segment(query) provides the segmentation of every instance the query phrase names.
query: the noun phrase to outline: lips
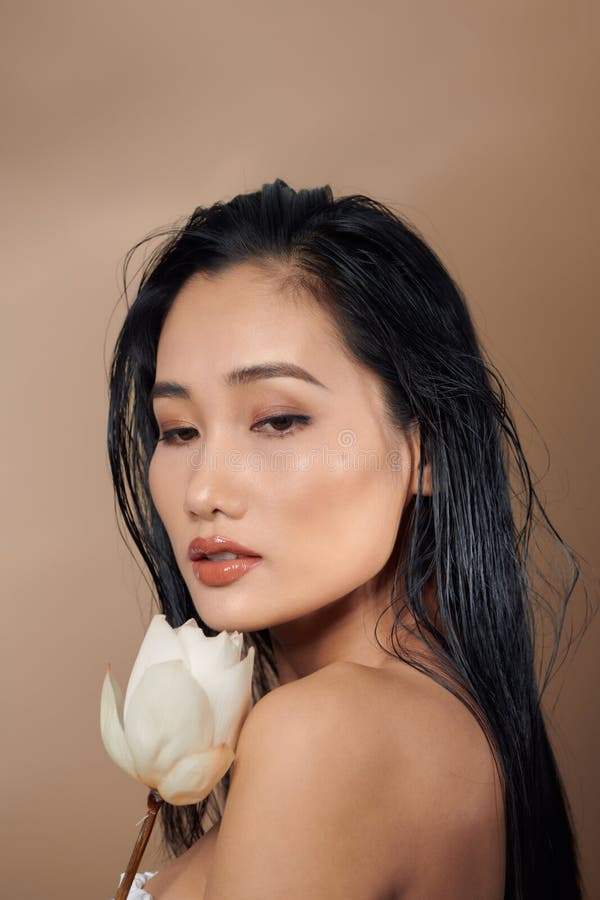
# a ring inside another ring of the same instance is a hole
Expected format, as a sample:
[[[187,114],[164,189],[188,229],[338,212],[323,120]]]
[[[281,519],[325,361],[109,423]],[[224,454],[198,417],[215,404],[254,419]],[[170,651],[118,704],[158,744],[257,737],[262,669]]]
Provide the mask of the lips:
[[[222,552],[230,552],[242,557],[261,557],[256,552],[232,540],[220,535],[215,535],[208,538],[196,537],[190,544],[188,550],[188,556],[191,561],[197,561],[205,558],[210,555],[216,554]]]
[[[205,558],[190,562],[195,577],[206,585],[212,587],[222,587],[233,583],[258,566],[262,564],[263,560],[261,556],[246,556],[233,559],[214,561]]]

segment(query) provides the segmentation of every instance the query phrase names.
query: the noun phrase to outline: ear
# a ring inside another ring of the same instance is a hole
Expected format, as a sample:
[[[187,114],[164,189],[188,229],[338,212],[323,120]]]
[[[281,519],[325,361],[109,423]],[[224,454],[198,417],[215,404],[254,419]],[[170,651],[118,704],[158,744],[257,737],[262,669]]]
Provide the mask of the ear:
[[[408,435],[407,438],[411,462],[411,477],[409,487],[409,493],[416,495],[418,493],[419,473],[421,450],[420,430],[417,425]],[[425,462],[423,469],[421,488],[422,495],[432,495],[432,490],[431,466],[429,462]]]

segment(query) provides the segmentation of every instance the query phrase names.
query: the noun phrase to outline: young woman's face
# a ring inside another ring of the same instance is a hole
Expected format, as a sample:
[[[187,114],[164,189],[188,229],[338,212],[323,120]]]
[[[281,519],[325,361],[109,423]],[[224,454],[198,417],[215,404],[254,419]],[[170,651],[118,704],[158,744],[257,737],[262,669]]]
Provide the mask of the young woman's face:
[[[380,572],[392,554],[403,509],[416,489],[414,443],[385,422],[381,387],[374,373],[347,357],[328,315],[309,294],[290,296],[277,293],[272,280],[248,262],[212,277],[196,276],[181,289],[166,318],[158,345],[156,381],[184,385],[190,397],[158,396],[152,402],[160,436],[179,428],[169,441],[159,440],[150,463],[149,480],[152,498],[169,537],[179,567],[202,620],[216,630],[253,631],[300,619],[357,590],[371,591],[373,578]],[[263,561],[233,582],[220,586],[206,585],[196,576],[187,552],[193,538],[224,535],[260,555]],[[230,370],[282,362],[302,368],[316,381],[287,376],[263,377],[226,385],[225,379]],[[263,421],[275,416],[286,416],[279,422]]]

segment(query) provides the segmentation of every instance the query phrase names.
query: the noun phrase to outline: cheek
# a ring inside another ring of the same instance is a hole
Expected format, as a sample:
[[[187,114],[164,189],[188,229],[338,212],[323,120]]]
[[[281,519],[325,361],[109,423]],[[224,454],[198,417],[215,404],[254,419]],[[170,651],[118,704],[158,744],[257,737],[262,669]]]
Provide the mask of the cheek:
[[[299,578],[308,576],[333,599],[352,590],[378,573],[386,563],[393,549],[402,513],[407,497],[406,478],[400,478],[386,470],[373,467],[354,470],[318,469],[298,478],[292,495],[287,491],[288,511],[295,509],[294,522],[288,521],[282,532],[286,545],[293,548],[292,564]]]

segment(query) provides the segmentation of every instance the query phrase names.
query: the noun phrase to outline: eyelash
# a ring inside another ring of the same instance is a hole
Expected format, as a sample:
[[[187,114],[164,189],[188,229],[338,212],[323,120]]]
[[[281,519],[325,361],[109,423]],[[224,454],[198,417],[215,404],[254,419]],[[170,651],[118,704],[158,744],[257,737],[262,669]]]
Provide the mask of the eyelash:
[[[294,433],[309,424],[311,418],[305,415],[291,414],[280,414],[282,415],[272,416],[259,421],[254,425],[261,425],[273,422],[278,422],[292,419],[295,424],[283,432],[266,432],[267,436],[279,439],[284,438]],[[178,439],[181,433],[186,433],[195,432],[195,429],[188,427],[189,428],[170,429],[164,432],[158,439],[168,445],[180,446],[190,442]]]

